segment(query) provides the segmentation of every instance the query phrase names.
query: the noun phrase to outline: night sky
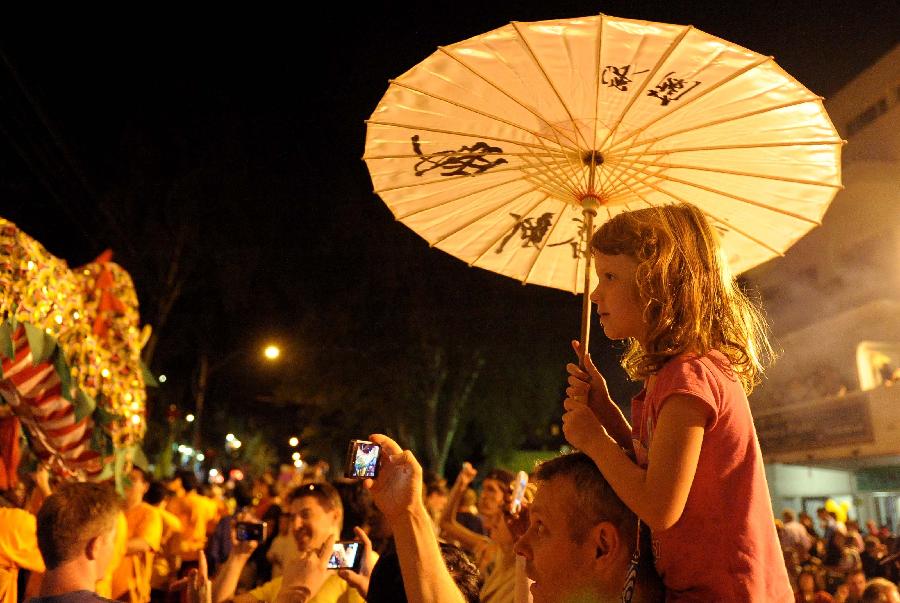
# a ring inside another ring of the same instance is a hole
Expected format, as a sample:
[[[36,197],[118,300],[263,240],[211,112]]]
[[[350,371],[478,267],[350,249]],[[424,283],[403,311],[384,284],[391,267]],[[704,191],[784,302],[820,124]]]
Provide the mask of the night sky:
[[[687,24],[775,58],[782,67],[816,93],[828,97],[896,44],[900,10],[898,2],[763,2],[574,2],[375,3],[295,5],[293,10],[187,14],[110,15],[7,20],[0,26],[0,49],[8,62],[0,63],[0,212],[74,267],[92,259],[110,244],[96,208],[101,197],[115,209],[111,196],[134,190],[143,203],[166,204],[165,173],[190,172],[200,195],[201,234],[222,242],[222,253],[250,254],[258,259],[252,277],[234,284],[253,289],[253,309],[220,326],[235,339],[277,335],[288,342],[303,317],[325,305],[362,303],[377,295],[378,277],[362,255],[403,263],[411,251],[422,256],[405,276],[445,285],[459,280],[504,300],[509,322],[558,333],[560,366],[569,358],[568,340],[577,336],[579,301],[569,294],[522,285],[492,274],[461,275],[472,268],[426,245],[393,218],[373,191],[362,157],[366,120],[387,88],[387,82],[443,46],[509,23],[597,14]],[[610,344],[597,335],[594,356],[610,356],[605,366],[615,367]],[[434,306],[435,318],[462,309],[452,300]],[[489,325],[487,336],[501,336],[507,325]],[[149,295],[153,282],[138,282],[139,293]],[[188,321],[197,308],[176,308]],[[135,245],[169,244],[134,238]],[[620,374],[612,387],[627,392]]]

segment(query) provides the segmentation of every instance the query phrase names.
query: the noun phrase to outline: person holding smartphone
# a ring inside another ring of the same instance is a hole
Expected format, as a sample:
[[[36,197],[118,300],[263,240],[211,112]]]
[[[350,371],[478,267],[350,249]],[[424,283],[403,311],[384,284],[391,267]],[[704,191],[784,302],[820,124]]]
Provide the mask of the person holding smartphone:
[[[479,568],[485,577],[480,595],[482,603],[512,603],[514,598],[516,570],[515,565],[516,556],[513,549],[515,541],[504,520],[504,506],[515,477],[511,472],[501,469],[493,469],[483,480],[481,493],[478,500],[478,508],[488,535],[476,533],[459,523],[456,518],[463,495],[478,473],[468,461],[462,467],[450,494],[450,498],[441,517],[441,527],[444,537],[458,541],[465,549],[475,552]]]
[[[295,603],[300,600],[306,603],[362,603],[365,599],[333,570],[328,570],[327,565],[339,536],[343,519],[343,507],[336,489],[330,483],[307,483],[294,489],[286,498],[292,533],[299,553],[295,560],[285,564],[282,575],[246,593],[234,595],[240,573],[258,543],[252,540],[238,542],[213,584],[213,603],[222,603],[232,600],[236,603]]]

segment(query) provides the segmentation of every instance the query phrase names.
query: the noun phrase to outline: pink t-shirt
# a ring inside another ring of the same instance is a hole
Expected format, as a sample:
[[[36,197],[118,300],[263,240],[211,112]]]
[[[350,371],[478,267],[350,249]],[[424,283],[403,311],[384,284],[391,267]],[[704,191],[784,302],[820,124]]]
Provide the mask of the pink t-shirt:
[[[644,390],[632,400],[633,437],[639,462],[646,465],[646,452],[652,445],[653,431],[665,401],[674,394],[688,395],[708,405],[709,413],[696,472],[682,517],[671,528],[652,534],[656,565],[667,589],[667,601],[790,602],[794,600],[776,533],[761,454],[747,399],[739,380],[732,374],[727,357],[713,350],[708,356],[684,355],[672,359],[658,372],[650,395]]]

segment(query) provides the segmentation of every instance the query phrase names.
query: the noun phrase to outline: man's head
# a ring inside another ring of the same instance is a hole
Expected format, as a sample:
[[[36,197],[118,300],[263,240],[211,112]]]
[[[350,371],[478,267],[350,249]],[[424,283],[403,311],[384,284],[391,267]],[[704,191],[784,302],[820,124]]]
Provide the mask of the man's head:
[[[785,524],[795,521],[795,515],[793,510],[789,508],[785,508],[782,512],[782,519]]]
[[[299,550],[304,551],[319,547],[330,534],[339,539],[343,517],[343,506],[337,490],[329,484],[324,482],[305,484],[294,489],[288,496],[288,511],[291,517],[291,527]]]
[[[38,545],[48,570],[52,571],[65,563],[79,560],[92,565],[98,577],[103,575],[112,555],[116,534],[116,518],[122,507],[120,500],[114,490],[105,484],[83,483],[70,483],[62,486],[44,502],[37,516],[37,533]]]
[[[193,471],[186,469],[178,470],[174,476],[172,485],[177,490],[180,483],[180,489],[187,493],[187,492],[196,491],[199,485],[197,478]]]
[[[870,580],[863,593],[861,600],[862,603],[900,603],[900,592],[895,584],[884,578],[875,578]]]
[[[149,488],[150,484],[144,471],[136,466],[130,470],[128,483],[125,489],[125,508],[130,509],[138,505],[143,499]]]
[[[527,532],[516,542],[515,551],[526,558],[526,573],[535,582],[531,589],[536,603],[576,600],[591,593],[595,600],[618,600],[624,587],[626,573],[636,539],[637,518],[615,494],[593,462],[584,453],[573,453],[547,461],[538,466],[533,479],[539,486],[529,510],[530,525]]]
[[[402,603],[407,600],[398,556],[395,550],[391,549],[380,556],[372,571],[366,601],[370,603],[380,603],[385,602]],[[439,543],[443,562],[467,603],[471,603],[479,601],[478,569],[460,548],[455,545],[447,543]]]

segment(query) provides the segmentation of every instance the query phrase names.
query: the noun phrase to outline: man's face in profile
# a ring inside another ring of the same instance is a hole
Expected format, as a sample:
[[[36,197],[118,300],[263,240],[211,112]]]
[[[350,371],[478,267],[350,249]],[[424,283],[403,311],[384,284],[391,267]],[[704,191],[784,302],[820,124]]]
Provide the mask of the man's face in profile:
[[[534,581],[531,590],[535,603],[550,603],[594,600],[589,594],[591,590],[591,571],[595,553],[586,534],[582,542],[577,542],[573,537],[576,530],[571,519],[579,512],[575,507],[575,487],[572,479],[564,476],[558,476],[546,482],[540,482],[533,502],[529,509],[529,529],[515,544],[516,553],[525,557],[527,577]]]

